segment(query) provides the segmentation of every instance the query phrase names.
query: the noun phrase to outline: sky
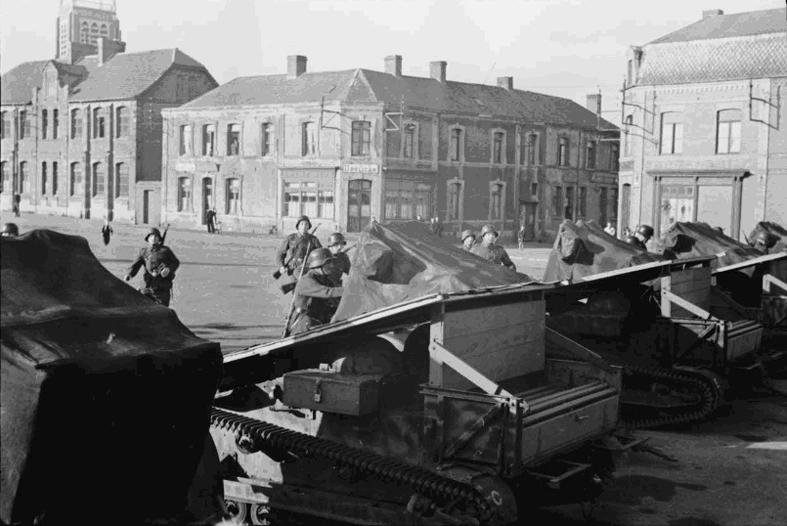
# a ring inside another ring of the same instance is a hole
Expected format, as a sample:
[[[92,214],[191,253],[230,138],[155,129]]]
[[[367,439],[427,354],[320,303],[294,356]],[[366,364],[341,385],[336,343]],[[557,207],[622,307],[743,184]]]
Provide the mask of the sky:
[[[493,84],[498,76],[514,76],[514,87],[570,98],[584,105],[587,93],[602,92],[604,118],[619,122],[618,107],[627,51],[630,45],[641,45],[700,19],[703,9],[721,9],[728,13],[785,7],[785,0],[650,0],[284,0],[117,0],[117,13],[128,52],[177,47],[204,64],[220,84],[239,76],[285,73],[287,54],[307,55],[309,72],[362,68],[382,70],[385,55],[402,54],[404,75],[429,76],[429,61],[446,60],[448,80]],[[59,0],[0,0],[0,71],[5,72],[22,61],[54,58]]]

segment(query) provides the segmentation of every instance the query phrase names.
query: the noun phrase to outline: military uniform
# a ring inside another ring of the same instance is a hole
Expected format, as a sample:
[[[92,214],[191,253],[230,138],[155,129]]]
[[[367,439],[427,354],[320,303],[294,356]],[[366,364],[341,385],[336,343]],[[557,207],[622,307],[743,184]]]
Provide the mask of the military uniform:
[[[295,289],[294,308],[293,317],[290,327],[289,334],[295,334],[306,331],[312,328],[329,322],[335,312],[344,289],[340,286],[335,286],[330,275],[325,275],[313,270],[304,275],[298,282]]]
[[[331,279],[332,283],[339,285],[343,274],[349,274],[350,267],[351,265],[349,257],[345,252],[340,252],[333,256],[333,259],[329,268],[328,275]]]
[[[515,271],[515,264],[512,262],[505,249],[501,246],[494,244],[486,246],[482,244],[475,244],[470,251],[470,252],[492,263],[505,266]]]
[[[169,247],[162,245],[143,247],[136,259],[129,268],[127,273],[128,277],[134,277],[140,269],[145,268],[143,277],[145,285],[144,293],[162,305],[169,306],[173,281],[180,262]],[[161,271],[164,267],[170,270],[166,277],[161,276]]]
[[[276,253],[275,261],[278,268],[285,267],[288,273],[297,277],[300,273],[300,268],[310,251],[322,246],[318,239],[310,233],[303,234],[297,233],[292,233],[285,238]]]

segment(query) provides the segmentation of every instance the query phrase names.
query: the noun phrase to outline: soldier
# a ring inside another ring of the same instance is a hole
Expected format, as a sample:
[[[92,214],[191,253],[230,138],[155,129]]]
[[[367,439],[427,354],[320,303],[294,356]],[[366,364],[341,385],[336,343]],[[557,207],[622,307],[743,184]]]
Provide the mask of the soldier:
[[[311,229],[311,223],[308,217],[304,215],[299,218],[296,224],[296,228],[297,232],[289,235],[285,238],[277,251],[275,259],[279,268],[278,272],[281,274],[294,275],[296,279],[300,272],[300,267],[308,254],[310,250],[321,247],[319,240],[308,231]]]
[[[101,230],[103,242],[104,242],[105,246],[109,244],[110,240],[113,230],[110,224],[109,219],[105,219],[104,225]]]
[[[296,334],[329,322],[338,305],[337,299],[341,299],[343,288],[334,284],[330,276],[335,270],[331,268],[334,260],[330,250],[326,248],[319,248],[310,252],[306,262],[307,270],[297,284],[294,292],[293,309],[290,318],[289,329],[286,334]]]
[[[483,226],[480,235],[481,239],[480,243],[474,245],[470,252],[495,264],[503,265],[512,270],[516,270],[515,264],[511,260],[506,251],[503,247],[496,244],[496,240],[499,234],[491,223]]]
[[[471,252],[475,242],[476,238],[475,234],[469,229],[467,229],[461,232],[461,237],[463,251],[464,250],[468,252]]]
[[[654,230],[651,226],[642,224],[635,230],[634,237],[640,242],[636,245],[643,250],[647,250],[647,242],[650,240],[654,233]]]
[[[18,226],[14,223],[8,223],[4,224],[2,231],[2,237],[15,237],[19,236],[19,231]]]
[[[766,254],[774,247],[779,240],[779,237],[775,235],[764,230],[759,230],[752,240],[751,242],[753,247],[761,251]]]
[[[136,275],[140,268],[144,268],[144,278],[145,287],[140,289],[141,292],[163,306],[169,306],[173,281],[180,263],[170,248],[163,244],[161,233],[158,228],[152,227],[144,238],[149,245],[142,249],[137,258],[128,269],[124,280],[128,281]]]
[[[328,247],[333,257],[333,261],[330,267],[333,272],[330,275],[332,282],[337,285],[341,283],[341,278],[343,274],[349,274],[351,264],[348,256],[344,249],[346,245],[346,241],[342,233],[336,232],[330,235]]]
[[[628,244],[629,244],[640,250],[647,250],[645,246],[640,240],[640,239],[632,235],[630,235],[625,237],[624,241]]]

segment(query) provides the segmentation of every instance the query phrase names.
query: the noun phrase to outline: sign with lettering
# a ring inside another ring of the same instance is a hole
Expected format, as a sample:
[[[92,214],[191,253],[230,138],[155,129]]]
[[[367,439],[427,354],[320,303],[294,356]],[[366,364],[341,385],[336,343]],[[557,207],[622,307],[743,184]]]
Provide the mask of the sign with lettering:
[[[379,166],[376,164],[345,164],[341,166],[344,173],[376,174],[380,173],[379,172]]]

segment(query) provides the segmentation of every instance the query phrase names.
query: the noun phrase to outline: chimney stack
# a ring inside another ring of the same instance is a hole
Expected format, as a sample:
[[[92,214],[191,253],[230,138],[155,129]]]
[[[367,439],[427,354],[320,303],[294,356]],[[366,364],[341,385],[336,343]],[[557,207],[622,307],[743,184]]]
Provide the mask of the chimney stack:
[[[306,72],[307,57],[302,55],[291,55],[287,57],[287,75],[289,79],[293,79],[298,77]]]
[[[724,11],[720,9],[712,9],[710,10],[703,10],[702,13],[702,19],[710,18],[710,17],[723,15]]]
[[[497,77],[497,86],[503,88],[507,90],[513,90],[513,76],[503,76],[501,77]]]
[[[434,61],[430,63],[430,78],[434,79],[444,83],[446,80],[446,71],[447,61]]]
[[[385,57],[384,62],[385,68],[385,72],[395,76],[400,77],[402,73],[402,55],[390,55]]]
[[[596,93],[592,94],[588,94],[586,97],[586,105],[587,109],[593,112],[598,115],[602,114],[601,113],[602,101],[601,93]]]

